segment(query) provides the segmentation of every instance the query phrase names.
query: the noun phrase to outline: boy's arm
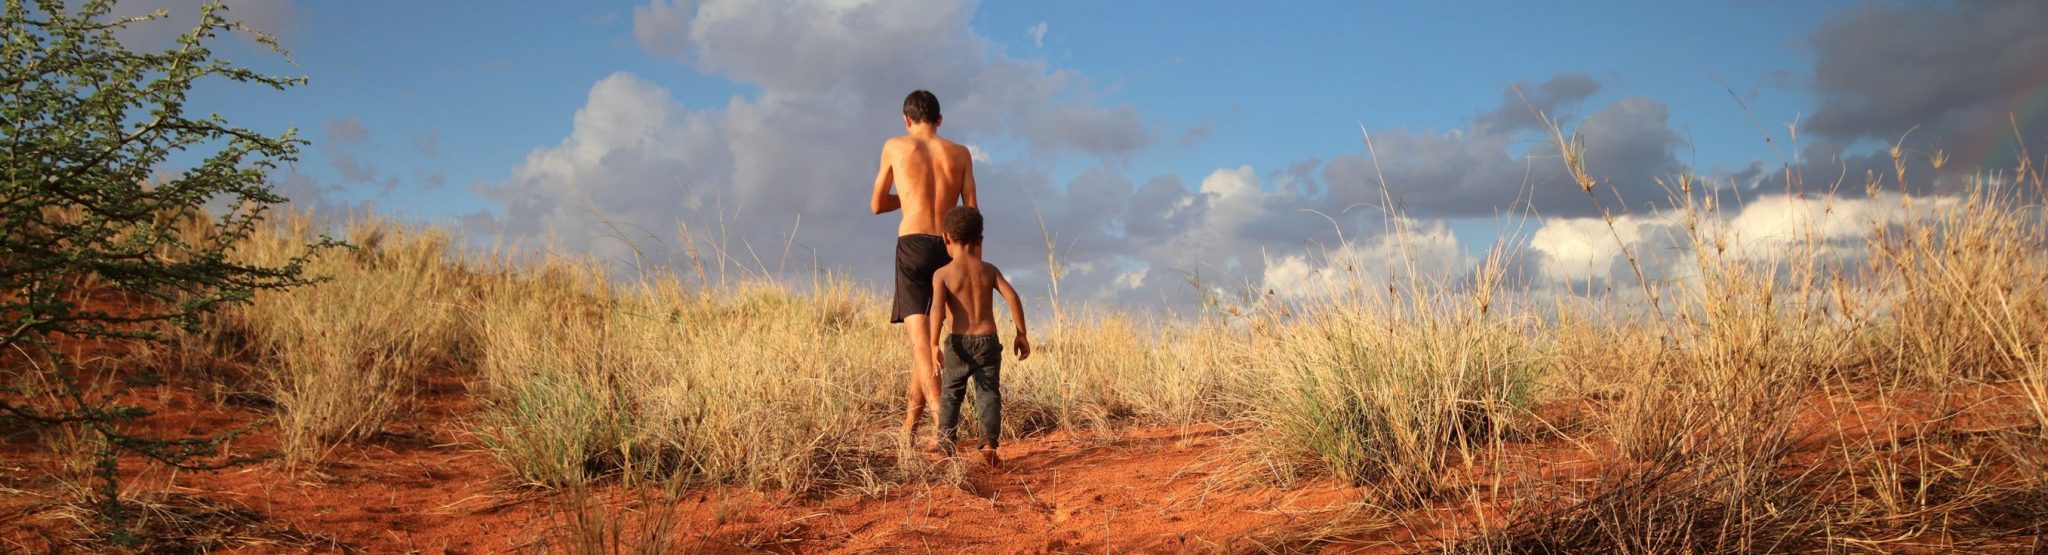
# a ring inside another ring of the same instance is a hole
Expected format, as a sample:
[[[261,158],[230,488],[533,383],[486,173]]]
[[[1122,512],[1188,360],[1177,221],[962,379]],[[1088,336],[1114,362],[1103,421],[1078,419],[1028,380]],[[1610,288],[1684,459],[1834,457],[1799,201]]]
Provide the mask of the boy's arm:
[[[965,206],[978,208],[978,200],[976,183],[974,175],[971,156],[969,157],[966,168],[966,173],[961,194],[963,202]]]
[[[949,311],[945,308],[949,299],[949,290],[947,286],[946,272],[942,270],[933,275],[933,292],[932,303],[928,310],[929,336],[933,347],[932,351],[934,358],[943,361],[940,355],[941,332]]]
[[[1005,298],[1016,323],[1016,335],[1013,342],[1019,360],[1026,360],[1030,354],[1030,346],[1028,338],[1028,328],[1025,318],[1021,299],[1001,272],[992,265],[990,267],[994,272],[996,279],[996,288]]]
[[[893,173],[889,153],[891,144],[884,144],[881,156],[880,167],[874,183],[874,189],[871,201],[871,210],[877,215],[900,209],[901,205],[900,198],[892,191],[893,179]]]

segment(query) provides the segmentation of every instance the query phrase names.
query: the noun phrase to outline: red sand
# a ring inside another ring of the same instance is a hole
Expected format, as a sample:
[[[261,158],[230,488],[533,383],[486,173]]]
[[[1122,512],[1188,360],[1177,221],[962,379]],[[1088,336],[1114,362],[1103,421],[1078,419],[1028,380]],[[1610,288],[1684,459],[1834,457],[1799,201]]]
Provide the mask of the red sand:
[[[655,516],[670,515],[669,550],[684,552],[1243,552],[1299,532],[1348,525],[1351,533],[1385,541],[1417,540],[1504,519],[1499,507],[1449,506],[1416,509],[1406,522],[1440,530],[1405,529],[1361,518],[1346,510],[1360,502],[1372,503],[1370,490],[1323,483],[1293,488],[1247,485],[1231,429],[1208,425],[1127,428],[1110,434],[1060,432],[1013,441],[1003,448],[1007,463],[999,470],[969,462],[962,485],[913,482],[866,493],[846,491],[816,497],[715,487],[688,491],[666,512],[660,494],[612,487],[594,491],[601,514],[622,521],[630,536]],[[317,468],[291,470],[274,461],[217,472],[174,472],[131,457],[122,464],[130,491],[197,522],[175,531],[156,518],[145,523],[153,536],[174,538],[152,549],[242,552],[358,551],[362,552],[475,553],[553,550],[568,540],[567,494],[524,487],[478,447],[463,422],[472,404],[459,377],[438,376],[416,397],[417,414],[365,442],[337,447]],[[60,463],[35,436],[10,424],[0,432],[0,552],[89,551],[105,545],[77,540],[82,533],[51,475]],[[1460,501],[1507,491],[1522,477],[1575,483],[1597,471],[1612,444],[1596,438],[1553,438],[1537,444],[1514,444],[1502,458],[1465,471]],[[1804,426],[1826,435],[1886,437],[1932,419],[1975,425],[1957,411],[1998,395],[1998,387],[1957,392],[1947,408],[1816,398]],[[262,417],[261,410],[213,402],[179,383],[134,389],[127,397],[161,412],[143,423],[162,434],[217,432]],[[1568,428],[1594,406],[1572,402],[1539,410],[1545,419]],[[261,427],[232,446],[243,454],[275,449],[270,429]]]
[[[1360,496],[1359,490],[1329,484],[1295,489],[1243,485],[1242,481],[1218,479],[1233,463],[1230,432],[1215,425],[1130,428],[1106,435],[1061,432],[1013,441],[1002,448],[1006,460],[1001,470],[967,462],[964,483],[898,484],[883,492],[840,492],[823,498],[718,487],[686,491],[674,509],[673,546],[691,552],[805,551],[1148,552],[1243,551],[1258,535],[1325,522]],[[193,530],[194,542],[217,536],[220,542],[204,548],[243,552],[358,550],[365,552],[490,553],[558,546],[567,538],[564,495],[520,486],[504,468],[476,447],[460,420],[470,404],[459,381],[432,383],[420,397],[420,417],[396,425],[366,443],[340,446],[317,468],[292,471],[275,461],[216,472],[178,473],[130,459],[122,465],[135,492],[157,492],[157,502],[211,515],[212,530]],[[52,496],[53,482],[43,475],[56,463],[30,433],[9,431],[0,443],[0,491],[43,492],[0,498],[0,551],[87,547],[65,540],[82,532]],[[147,427],[164,432],[218,430],[261,416],[256,410],[210,403],[187,389],[163,386],[134,390],[133,399],[165,409]],[[612,487],[596,493],[631,528],[646,522],[661,494]],[[258,429],[232,447],[243,454],[274,447],[268,430]]]

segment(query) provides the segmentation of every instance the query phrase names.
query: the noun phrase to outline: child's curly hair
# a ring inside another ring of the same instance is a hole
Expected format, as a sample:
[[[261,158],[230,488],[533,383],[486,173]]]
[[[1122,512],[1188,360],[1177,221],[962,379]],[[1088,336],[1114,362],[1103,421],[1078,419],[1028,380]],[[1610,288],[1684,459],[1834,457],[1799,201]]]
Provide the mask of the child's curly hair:
[[[968,206],[955,207],[948,212],[943,221],[942,230],[949,238],[961,243],[976,244],[982,241],[984,223],[982,214],[977,208]]]

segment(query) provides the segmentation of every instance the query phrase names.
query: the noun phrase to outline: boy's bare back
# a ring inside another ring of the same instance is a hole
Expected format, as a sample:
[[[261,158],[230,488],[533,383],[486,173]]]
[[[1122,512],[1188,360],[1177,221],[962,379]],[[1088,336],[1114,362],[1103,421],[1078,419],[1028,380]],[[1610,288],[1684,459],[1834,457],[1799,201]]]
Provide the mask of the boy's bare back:
[[[932,133],[922,135],[914,133],[892,138],[883,147],[873,209],[879,214],[898,207],[903,211],[899,228],[899,236],[920,234],[938,235],[941,222],[949,209],[963,203],[968,206],[977,206],[971,163],[971,153],[963,146]],[[896,193],[887,193],[892,184]]]
[[[963,257],[940,269],[934,276],[935,303],[943,303],[936,309],[945,312],[945,316],[952,320],[951,333],[961,335],[989,335],[997,332],[993,302],[994,293],[999,289],[1006,298],[1015,299],[1016,294],[994,265],[975,258],[970,260]]]

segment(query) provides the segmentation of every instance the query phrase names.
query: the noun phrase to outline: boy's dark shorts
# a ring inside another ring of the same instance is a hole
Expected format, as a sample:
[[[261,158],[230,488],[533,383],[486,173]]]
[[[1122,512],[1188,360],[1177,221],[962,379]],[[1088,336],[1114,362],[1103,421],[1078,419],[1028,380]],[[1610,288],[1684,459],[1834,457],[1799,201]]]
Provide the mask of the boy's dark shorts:
[[[895,294],[890,323],[901,323],[908,315],[927,315],[933,296],[933,276],[936,271],[951,262],[943,239],[939,236],[924,234],[899,236],[895,261]]]

